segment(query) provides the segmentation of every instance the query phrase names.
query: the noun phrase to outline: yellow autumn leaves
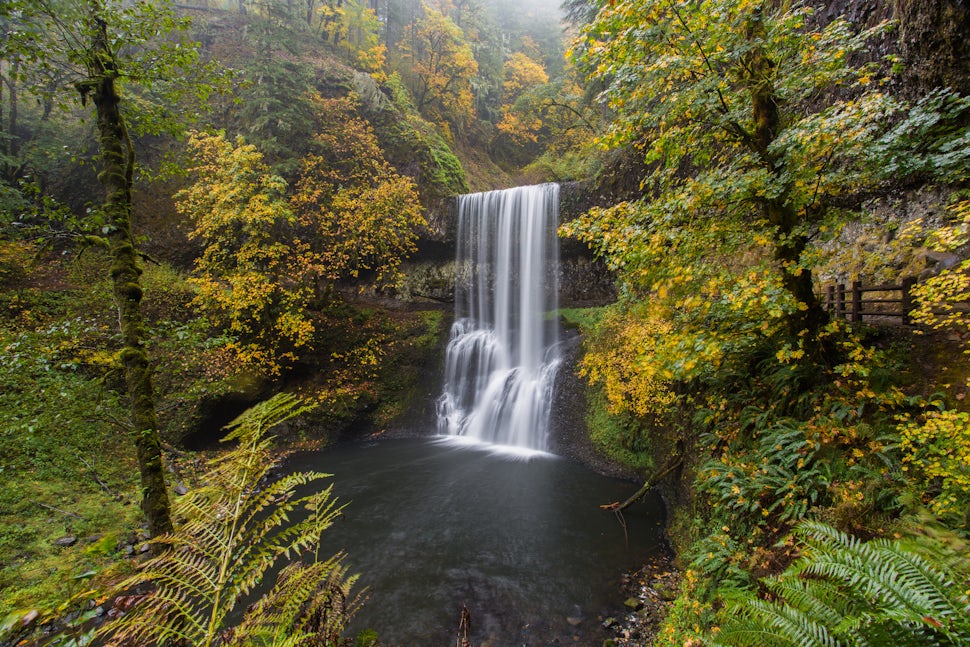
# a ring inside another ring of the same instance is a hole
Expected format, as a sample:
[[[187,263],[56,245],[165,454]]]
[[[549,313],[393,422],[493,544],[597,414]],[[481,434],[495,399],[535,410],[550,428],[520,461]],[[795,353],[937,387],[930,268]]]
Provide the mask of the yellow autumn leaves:
[[[232,143],[220,134],[194,133],[189,142],[194,182],[176,195],[178,210],[196,226],[190,236],[204,246],[192,280],[198,288],[196,303],[211,320],[231,334],[239,362],[258,372],[274,376],[313,345],[316,330],[313,309],[325,304],[333,282],[372,271],[378,284],[391,285],[397,280],[400,262],[414,249],[415,228],[424,222],[414,182],[396,174],[384,159],[371,128],[356,115],[350,100],[316,98],[320,122],[314,150],[304,158],[292,188],[272,172],[259,150],[239,139]]]

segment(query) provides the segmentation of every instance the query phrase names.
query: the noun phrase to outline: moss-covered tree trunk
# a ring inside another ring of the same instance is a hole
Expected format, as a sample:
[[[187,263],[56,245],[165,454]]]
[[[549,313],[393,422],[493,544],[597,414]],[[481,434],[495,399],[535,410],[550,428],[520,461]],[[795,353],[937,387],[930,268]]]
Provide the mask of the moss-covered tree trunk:
[[[103,208],[110,230],[108,237],[112,262],[110,271],[123,341],[122,360],[125,372],[135,444],[140,472],[143,508],[152,537],[173,530],[166,487],[156,417],[150,364],[145,342],[146,332],[140,305],[142,296],[139,261],[131,232],[132,186],[134,156],[132,144],[120,108],[120,99],[116,85],[118,71],[108,40],[106,23],[99,17],[100,1],[90,0],[92,27],[87,79],[78,86],[84,102],[89,96],[96,108],[102,168],[99,177],[106,194]]]
[[[811,270],[800,265],[808,244],[807,238],[799,232],[800,219],[798,214],[788,203],[785,193],[777,197],[763,200],[763,216],[775,227],[775,243],[774,258],[780,267],[784,288],[800,303],[800,308],[787,317],[788,332],[794,338],[802,337],[802,343],[810,360],[818,359],[812,356],[820,350],[816,343],[819,332],[827,317],[814,290]],[[749,76],[748,81],[754,130],[751,134],[751,146],[768,171],[778,178],[784,170],[769,150],[781,126],[777,95],[773,81],[775,64],[759,47],[754,47],[742,61]],[[761,20],[756,19],[749,27],[749,38],[764,38]]]

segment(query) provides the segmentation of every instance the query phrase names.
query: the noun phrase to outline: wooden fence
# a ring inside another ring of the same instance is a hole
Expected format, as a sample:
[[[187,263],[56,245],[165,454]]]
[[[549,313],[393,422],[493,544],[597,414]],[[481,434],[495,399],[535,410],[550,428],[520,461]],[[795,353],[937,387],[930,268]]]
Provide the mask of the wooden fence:
[[[916,282],[915,278],[909,277],[904,279],[898,284],[864,286],[861,281],[855,281],[848,287],[841,283],[826,285],[824,293],[824,308],[836,317],[850,320],[854,322],[862,322],[866,316],[899,319],[902,325],[911,325],[910,314],[913,308],[911,291]]]

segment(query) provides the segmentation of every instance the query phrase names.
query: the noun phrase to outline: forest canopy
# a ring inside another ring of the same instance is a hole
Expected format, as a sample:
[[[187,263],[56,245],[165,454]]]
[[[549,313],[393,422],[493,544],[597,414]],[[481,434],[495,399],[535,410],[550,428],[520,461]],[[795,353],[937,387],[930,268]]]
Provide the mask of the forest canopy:
[[[657,645],[776,644],[966,644],[970,639],[966,542],[970,533],[970,323],[970,78],[967,9],[950,0],[854,4],[752,0],[568,0],[564,3],[485,0],[8,0],[0,4],[0,414],[0,519],[0,640],[33,640],[50,626],[82,645],[108,584],[175,581],[113,630],[150,640],[192,622],[200,643],[230,642],[234,630],[260,644],[337,644],[357,603],[342,555],[283,568],[276,587],[233,628],[232,609],[283,552],[315,552],[321,532],[340,514],[327,489],[305,498],[296,488],[327,477],[313,472],[273,481],[275,453],[387,430],[415,413],[445,339],[454,274],[449,206],[458,194],[528,183],[562,182],[570,213],[558,230],[584,273],[608,276],[610,297],[547,315],[579,328],[586,425],[594,449],[664,492],[670,504],[669,533],[677,552],[674,598],[654,636],[615,637]],[[173,622],[155,622],[186,591],[202,601]],[[291,537],[279,525],[298,504],[307,516]],[[247,546],[232,529],[261,517]],[[228,422],[238,446],[211,443]],[[633,498],[603,507],[621,519]],[[877,310],[861,314],[863,284]],[[145,552],[146,571],[126,577]],[[224,569],[239,550],[253,558]],[[279,422],[279,438],[262,433]]]

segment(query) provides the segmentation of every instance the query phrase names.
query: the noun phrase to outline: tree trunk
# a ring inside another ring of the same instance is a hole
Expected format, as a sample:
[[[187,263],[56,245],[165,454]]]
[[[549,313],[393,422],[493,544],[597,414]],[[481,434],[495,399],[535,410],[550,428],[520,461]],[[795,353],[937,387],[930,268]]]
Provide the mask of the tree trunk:
[[[4,128],[3,101],[3,93],[5,81],[5,77],[3,67],[4,61],[0,60],[0,152],[4,155],[8,155],[7,141],[5,137],[2,137],[2,133],[9,132]]]
[[[774,257],[780,268],[784,287],[795,298],[800,308],[787,317],[788,332],[793,339],[801,338],[809,359],[814,359],[817,337],[826,316],[815,293],[810,270],[799,266],[807,245],[805,237],[796,233],[799,222],[798,214],[788,205],[783,196],[765,200],[763,206],[768,221],[776,228]],[[773,82],[775,63],[757,46],[745,56],[744,66],[749,72],[748,83],[754,129],[752,136],[753,148],[769,172],[777,177],[783,170],[768,149],[777,136],[780,120],[778,101]],[[763,26],[757,14],[749,26],[749,38],[763,37]]]
[[[19,110],[17,86],[17,78],[19,73],[20,61],[16,59],[11,63],[11,69],[7,79],[9,98],[9,115],[7,131],[10,137],[8,153],[10,157],[16,159],[20,153],[20,144],[18,132],[19,124],[18,125]]]
[[[115,83],[118,72],[109,44],[106,24],[98,15],[101,2],[91,0],[93,30],[88,79],[78,87],[84,103],[89,93],[96,109],[102,168],[99,178],[105,190],[104,212],[110,227],[109,242],[112,264],[110,271],[123,341],[122,360],[124,366],[133,427],[134,440],[141,477],[142,504],[153,537],[173,530],[164,475],[160,441],[158,433],[150,363],[145,344],[146,333],[140,305],[142,294],[139,263],[131,231],[131,192],[134,157],[132,144],[119,106],[120,100]]]
[[[789,215],[778,220],[778,237],[775,243],[775,260],[781,268],[783,285],[800,305],[800,309],[788,315],[787,322],[789,335],[794,339],[801,338],[807,357],[811,360],[819,359],[817,352],[822,352],[817,343],[818,334],[827,320],[827,316],[818,297],[815,293],[811,270],[798,266],[808,245],[805,237],[794,234],[795,218],[794,214]],[[774,203],[768,207],[769,214],[773,211],[791,212],[791,209]]]

